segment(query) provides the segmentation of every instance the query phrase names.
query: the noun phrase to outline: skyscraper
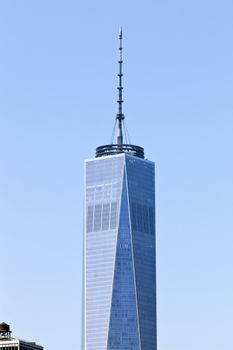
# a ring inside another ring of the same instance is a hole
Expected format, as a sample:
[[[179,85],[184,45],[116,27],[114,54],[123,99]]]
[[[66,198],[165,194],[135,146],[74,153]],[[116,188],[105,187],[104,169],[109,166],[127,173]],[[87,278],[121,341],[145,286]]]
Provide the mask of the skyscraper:
[[[154,163],[144,159],[144,148],[130,144],[127,140],[127,133],[124,126],[124,115],[122,111],[122,76],[122,30],[120,30],[119,64],[118,109],[115,126],[116,136],[116,141],[111,144],[98,147],[96,151],[96,158],[85,161],[84,256],[83,313],[83,337],[82,350],[156,350],[156,282],[155,247],[155,198]]]

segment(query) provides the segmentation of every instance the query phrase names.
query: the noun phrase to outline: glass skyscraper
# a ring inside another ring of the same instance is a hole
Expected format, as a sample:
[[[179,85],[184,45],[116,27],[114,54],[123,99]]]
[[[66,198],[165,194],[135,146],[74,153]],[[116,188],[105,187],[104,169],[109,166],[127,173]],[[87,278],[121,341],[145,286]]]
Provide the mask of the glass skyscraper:
[[[144,159],[144,148],[127,143],[123,143],[123,128],[124,116],[122,112],[122,47],[121,43],[122,31],[120,31],[119,82],[119,97],[118,101],[119,107],[117,116],[116,137],[117,142],[112,144],[98,147],[96,151],[96,158],[85,161],[85,183],[84,268],[83,303],[83,333],[82,350],[156,350],[156,273],[155,250],[155,202],[154,163]]]

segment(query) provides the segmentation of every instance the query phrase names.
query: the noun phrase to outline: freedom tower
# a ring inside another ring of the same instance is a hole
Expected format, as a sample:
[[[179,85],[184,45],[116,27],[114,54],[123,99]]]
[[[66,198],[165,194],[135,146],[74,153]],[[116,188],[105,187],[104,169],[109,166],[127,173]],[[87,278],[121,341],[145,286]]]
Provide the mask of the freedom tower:
[[[83,290],[82,350],[156,350],[156,293],[155,230],[155,184],[154,163],[144,158],[144,148],[133,145],[128,141],[127,130],[124,122],[122,88],[122,30],[120,30],[119,64],[118,111],[116,117],[112,143],[108,145],[101,146],[96,149],[96,158],[85,161],[85,194],[84,217],[84,257]]]

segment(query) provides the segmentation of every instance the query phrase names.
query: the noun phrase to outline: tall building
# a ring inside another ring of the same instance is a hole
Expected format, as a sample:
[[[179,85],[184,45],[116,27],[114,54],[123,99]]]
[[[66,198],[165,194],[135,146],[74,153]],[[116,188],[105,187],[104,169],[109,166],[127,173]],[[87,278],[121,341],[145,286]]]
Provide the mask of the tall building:
[[[144,158],[144,148],[128,143],[124,123],[124,115],[122,111],[122,76],[122,30],[120,30],[119,64],[118,109],[115,128],[116,141],[111,144],[98,147],[96,151],[96,158],[85,161],[85,182],[84,269],[82,350],[156,350],[156,278],[155,245],[155,200],[154,163]]]
[[[34,342],[29,342],[19,339],[12,338],[11,334],[10,327],[9,325],[5,323],[1,323],[0,326],[0,350],[43,350],[43,346],[38,345]]]

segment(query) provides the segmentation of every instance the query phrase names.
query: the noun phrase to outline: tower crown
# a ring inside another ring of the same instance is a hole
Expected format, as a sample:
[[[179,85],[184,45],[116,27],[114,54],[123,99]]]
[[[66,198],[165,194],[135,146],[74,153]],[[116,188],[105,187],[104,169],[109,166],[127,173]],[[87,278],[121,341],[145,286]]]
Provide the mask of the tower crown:
[[[118,111],[116,115],[115,122],[111,144],[100,146],[96,148],[96,157],[100,157],[104,156],[113,155],[121,153],[128,153],[137,157],[144,158],[144,150],[141,146],[132,145],[128,140],[129,138],[127,134],[127,131],[124,119],[125,117],[123,111],[123,87],[122,83],[123,79],[123,72],[122,68],[123,64],[123,58],[122,51],[123,53],[122,40],[123,36],[122,27],[120,27],[119,34],[119,59],[118,57],[119,70],[118,74],[119,80],[119,84],[117,88],[118,90],[118,101],[117,99],[118,107]],[[123,142],[125,137],[126,143]]]

